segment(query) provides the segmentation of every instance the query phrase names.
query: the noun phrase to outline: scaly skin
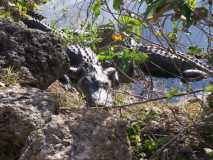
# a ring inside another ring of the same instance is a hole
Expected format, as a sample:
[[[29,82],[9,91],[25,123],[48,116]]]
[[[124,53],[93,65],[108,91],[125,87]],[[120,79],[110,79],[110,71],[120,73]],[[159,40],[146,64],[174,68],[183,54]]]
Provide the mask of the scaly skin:
[[[197,69],[202,71],[206,73],[210,76],[212,76],[213,74],[213,68],[196,58],[192,56],[179,52],[176,51],[174,52],[155,44],[149,45],[145,45],[139,44],[136,48],[140,51],[148,54],[150,58],[150,61],[157,65],[163,69],[164,69],[172,74],[179,74],[179,72],[182,72],[188,69]],[[149,64],[146,65],[154,65],[148,62]],[[150,67],[149,68],[152,70]]]

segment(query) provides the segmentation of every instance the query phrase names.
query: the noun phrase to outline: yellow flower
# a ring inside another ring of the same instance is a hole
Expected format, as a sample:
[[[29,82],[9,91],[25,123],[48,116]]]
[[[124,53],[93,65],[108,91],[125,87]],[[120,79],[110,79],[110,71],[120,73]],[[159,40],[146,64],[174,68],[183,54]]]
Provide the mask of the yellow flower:
[[[123,40],[123,36],[121,34],[115,33],[113,34],[112,35],[112,40],[116,42],[119,42]]]

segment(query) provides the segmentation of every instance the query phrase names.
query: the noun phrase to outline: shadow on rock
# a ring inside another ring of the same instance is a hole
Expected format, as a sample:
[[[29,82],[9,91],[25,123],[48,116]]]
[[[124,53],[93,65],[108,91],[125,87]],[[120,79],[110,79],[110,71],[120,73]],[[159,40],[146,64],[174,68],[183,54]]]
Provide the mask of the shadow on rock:
[[[0,22],[0,71],[7,67],[13,67],[19,74],[19,82],[24,85],[28,85],[42,89],[46,89],[49,85],[57,79],[61,78],[66,72],[69,68],[69,60],[68,56],[66,52],[65,46],[62,41],[56,38],[53,34],[39,31],[37,30],[32,30],[17,24],[13,22],[1,21]]]

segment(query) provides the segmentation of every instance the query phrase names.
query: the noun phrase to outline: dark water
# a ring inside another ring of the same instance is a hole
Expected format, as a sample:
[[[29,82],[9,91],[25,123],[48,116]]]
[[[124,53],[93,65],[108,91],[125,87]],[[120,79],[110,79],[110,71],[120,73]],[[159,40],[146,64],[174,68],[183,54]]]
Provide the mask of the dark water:
[[[46,18],[44,21],[49,24],[53,22],[57,24],[61,28],[69,26],[75,29],[79,28],[81,23],[85,22],[88,19],[92,20],[92,16],[87,12],[87,8],[89,4],[90,0],[52,0],[46,4],[41,7],[40,11]],[[206,50],[207,46],[207,39],[200,30],[193,27],[189,30],[191,34],[184,34],[178,35],[180,42],[186,46],[193,45],[197,46]],[[155,90],[159,92],[164,92],[170,89],[175,86],[181,91],[186,90],[186,85],[182,83],[179,79],[175,78],[159,78],[153,77]],[[97,23],[102,24],[110,22],[115,23],[115,22],[110,14],[102,11],[102,16],[98,18]],[[199,89],[203,88],[208,85],[210,81],[213,81],[210,77],[209,79],[205,79],[197,82],[190,83],[193,89]],[[143,90],[143,85],[137,84],[131,84],[130,86],[135,94],[140,94]],[[144,30],[142,36],[157,43],[157,39],[148,31]],[[171,23],[172,22],[168,21],[165,28],[167,32],[171,30]],[[131,4],[126,4],[134,10],[137,8]],[[145,6],[141,6],[140,10],[144,10]],[[184,46],[179,49],[184,51]],[[111,1],[109,1],[110,9],[111,7]]]

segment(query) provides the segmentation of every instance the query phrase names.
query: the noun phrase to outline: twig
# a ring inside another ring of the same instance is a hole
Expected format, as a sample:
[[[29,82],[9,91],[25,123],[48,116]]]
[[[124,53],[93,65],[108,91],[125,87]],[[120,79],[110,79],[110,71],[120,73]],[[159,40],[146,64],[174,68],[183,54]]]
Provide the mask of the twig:
[[[135,83],[138,81],[134,79],[129,76],[128,77],[128,73],[127,75],[123,70],[122,72],[122,68],[121,70],[115,63],[113,63],[114,67],[124,76],[132,82]]]
[[[168,146],[173,142],[182,134],[184,133],[182,132],[186,129],[185,128],[180,131],[179,132],[179,133],[172,138],[165,144],[152,155],[149,159],[150,160],[154,160],[157,158],[154,158]]]
[[[213,113],[212,113],[210,114],[203,119],[202,119],[198,121],[196,122],[198,123],[193,123],[185,127],[178,131],[178,134],[177,134],[172,138],[165,144],[152,155],[149,159],[149,160],[153,160],[157,159],[155,157],[159,155],[160,151],[161,152],[168,146],[177,139],[180,135],[184,134],[184,132],[189,131],[191,128],[199,126],[205,121],[210,119],[211,117],[212,119]]]
[[[146,103],[165,99],[169,98],[167,96],[163,96],[163,97],[154,98],[142,101],[140,101],[128,104],[120,105],[109,107],[91,107],[91,109],[104,108],[111,109],[115,109],[128,107],[132,106]],[[178,97],[182,96],[196,93],[204,91],[205,90],[201,89],[199,90],[193,91],[186,93],[180,93],[173,96],[174,97]]]

